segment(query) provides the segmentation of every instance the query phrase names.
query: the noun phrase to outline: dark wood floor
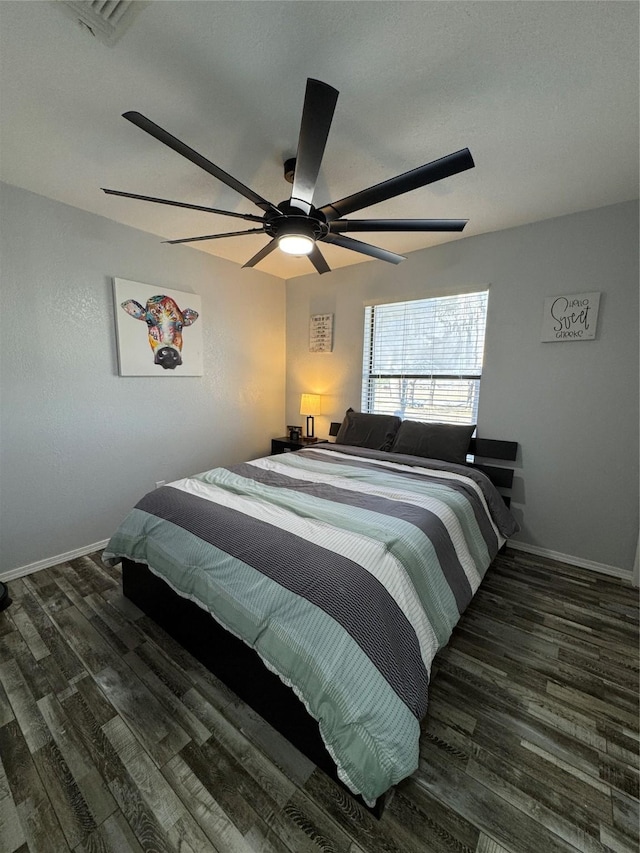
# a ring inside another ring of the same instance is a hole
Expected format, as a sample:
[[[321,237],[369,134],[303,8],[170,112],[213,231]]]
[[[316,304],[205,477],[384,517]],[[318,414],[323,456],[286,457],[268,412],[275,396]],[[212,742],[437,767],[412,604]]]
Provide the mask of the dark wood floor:
[[[0,618],[0,852],[179,851],[231,853],[431,853],[550,853],[566,851],[633,853],[638,850],[638,591],[619,581],[507,550],[494,564],[447,647],[436,659],[428,714],[423,726],[420,769],[399,786],[381,821],[374,820],[120,595],[119,571],[103,567],[97,553],[36,573],[9,584],[14,603]]]

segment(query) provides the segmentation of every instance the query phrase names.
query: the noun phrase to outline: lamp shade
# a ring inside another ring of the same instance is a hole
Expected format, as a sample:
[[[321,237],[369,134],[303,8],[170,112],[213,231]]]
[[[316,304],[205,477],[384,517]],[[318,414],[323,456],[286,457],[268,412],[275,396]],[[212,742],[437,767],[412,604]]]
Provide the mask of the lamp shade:
[[[320,407],[321,399],[320,395],[314,394],[301,394],[300,414],[305,415],[320,415]]]

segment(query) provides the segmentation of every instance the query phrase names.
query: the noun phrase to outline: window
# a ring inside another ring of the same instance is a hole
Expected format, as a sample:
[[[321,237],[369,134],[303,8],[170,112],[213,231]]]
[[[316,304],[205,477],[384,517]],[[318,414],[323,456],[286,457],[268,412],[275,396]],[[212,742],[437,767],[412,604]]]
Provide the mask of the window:
[[[371,306],[365,308],[362,398],[362,412],[395,415],[417,421],[476,424],[483,357],[488,291]]]

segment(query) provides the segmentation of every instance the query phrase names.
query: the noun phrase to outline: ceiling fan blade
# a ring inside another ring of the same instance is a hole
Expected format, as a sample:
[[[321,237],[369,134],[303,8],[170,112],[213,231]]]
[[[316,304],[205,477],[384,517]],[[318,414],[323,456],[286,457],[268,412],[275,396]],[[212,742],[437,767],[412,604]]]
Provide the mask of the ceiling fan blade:
[[[279,213],[277,208],[238,180],[220,168],[152,121],[136,111],[124,112],[123,117],[189,160],[264,210],[275,210]]]
[[[354,220],[339,219],[331,222],[329,226],[330,233],[361,232],[429,232],[462,231],[469,220],[417,219],[388,219]]]
[[[319,274],[322,274],[331,271],[317,244],[314,244],[314,247],[309,255],[309,258]]]
[[[319,209],[326,217],[329,222],[353,212],[373,205],[474,167],[474,162],[469,149],[466,148],[407,172],[325,206]]]
[[[262,222],[263,218],[259,216],[216,209],[210,207],[181,202],[160,198],[152,197],[120,191],[103,188],[101,188],[104,193],[111,195],[123,197],[150,202],[168,205],[227,216],[234,217],[256,222]]]
[[[392,263],[397,264],[406,259],[405,256],[400,255],[384,249],[351,238],[329,233],[322,239],[326,242],[370,256],[374,258]]]
[[[219,234],[199,236],[198,237],[186,238],[162,241],[163,243],[172,244],[177,244],[209,240],[236,236],[257,233],[264,233],[264,229],[260,228],[258,229],[251,229],[242,231],[230,232]]]
[[[242,268],[252,267],[254,266],[266,257],[277,247],[278,243],[275,238],[245,263]]]
[[[339,92],[334,88],[320,81],[308,78],[297,150],[291,204],[302,209],[308,214],[310,210],[316,184]]]

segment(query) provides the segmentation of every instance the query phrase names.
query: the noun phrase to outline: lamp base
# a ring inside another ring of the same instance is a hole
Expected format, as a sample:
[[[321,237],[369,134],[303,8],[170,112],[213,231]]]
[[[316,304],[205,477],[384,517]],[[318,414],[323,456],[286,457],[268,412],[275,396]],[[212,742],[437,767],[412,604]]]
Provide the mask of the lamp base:
[[[305,443],[309,443],[309,444],[318,442],[320,439],[314,436],[305,436],[303,437],[302,438],[302,442]]]
[[[314,416],[308,415],[306,418],[306,433],[305,440],[313,440],[315,436],[314,427]]]

